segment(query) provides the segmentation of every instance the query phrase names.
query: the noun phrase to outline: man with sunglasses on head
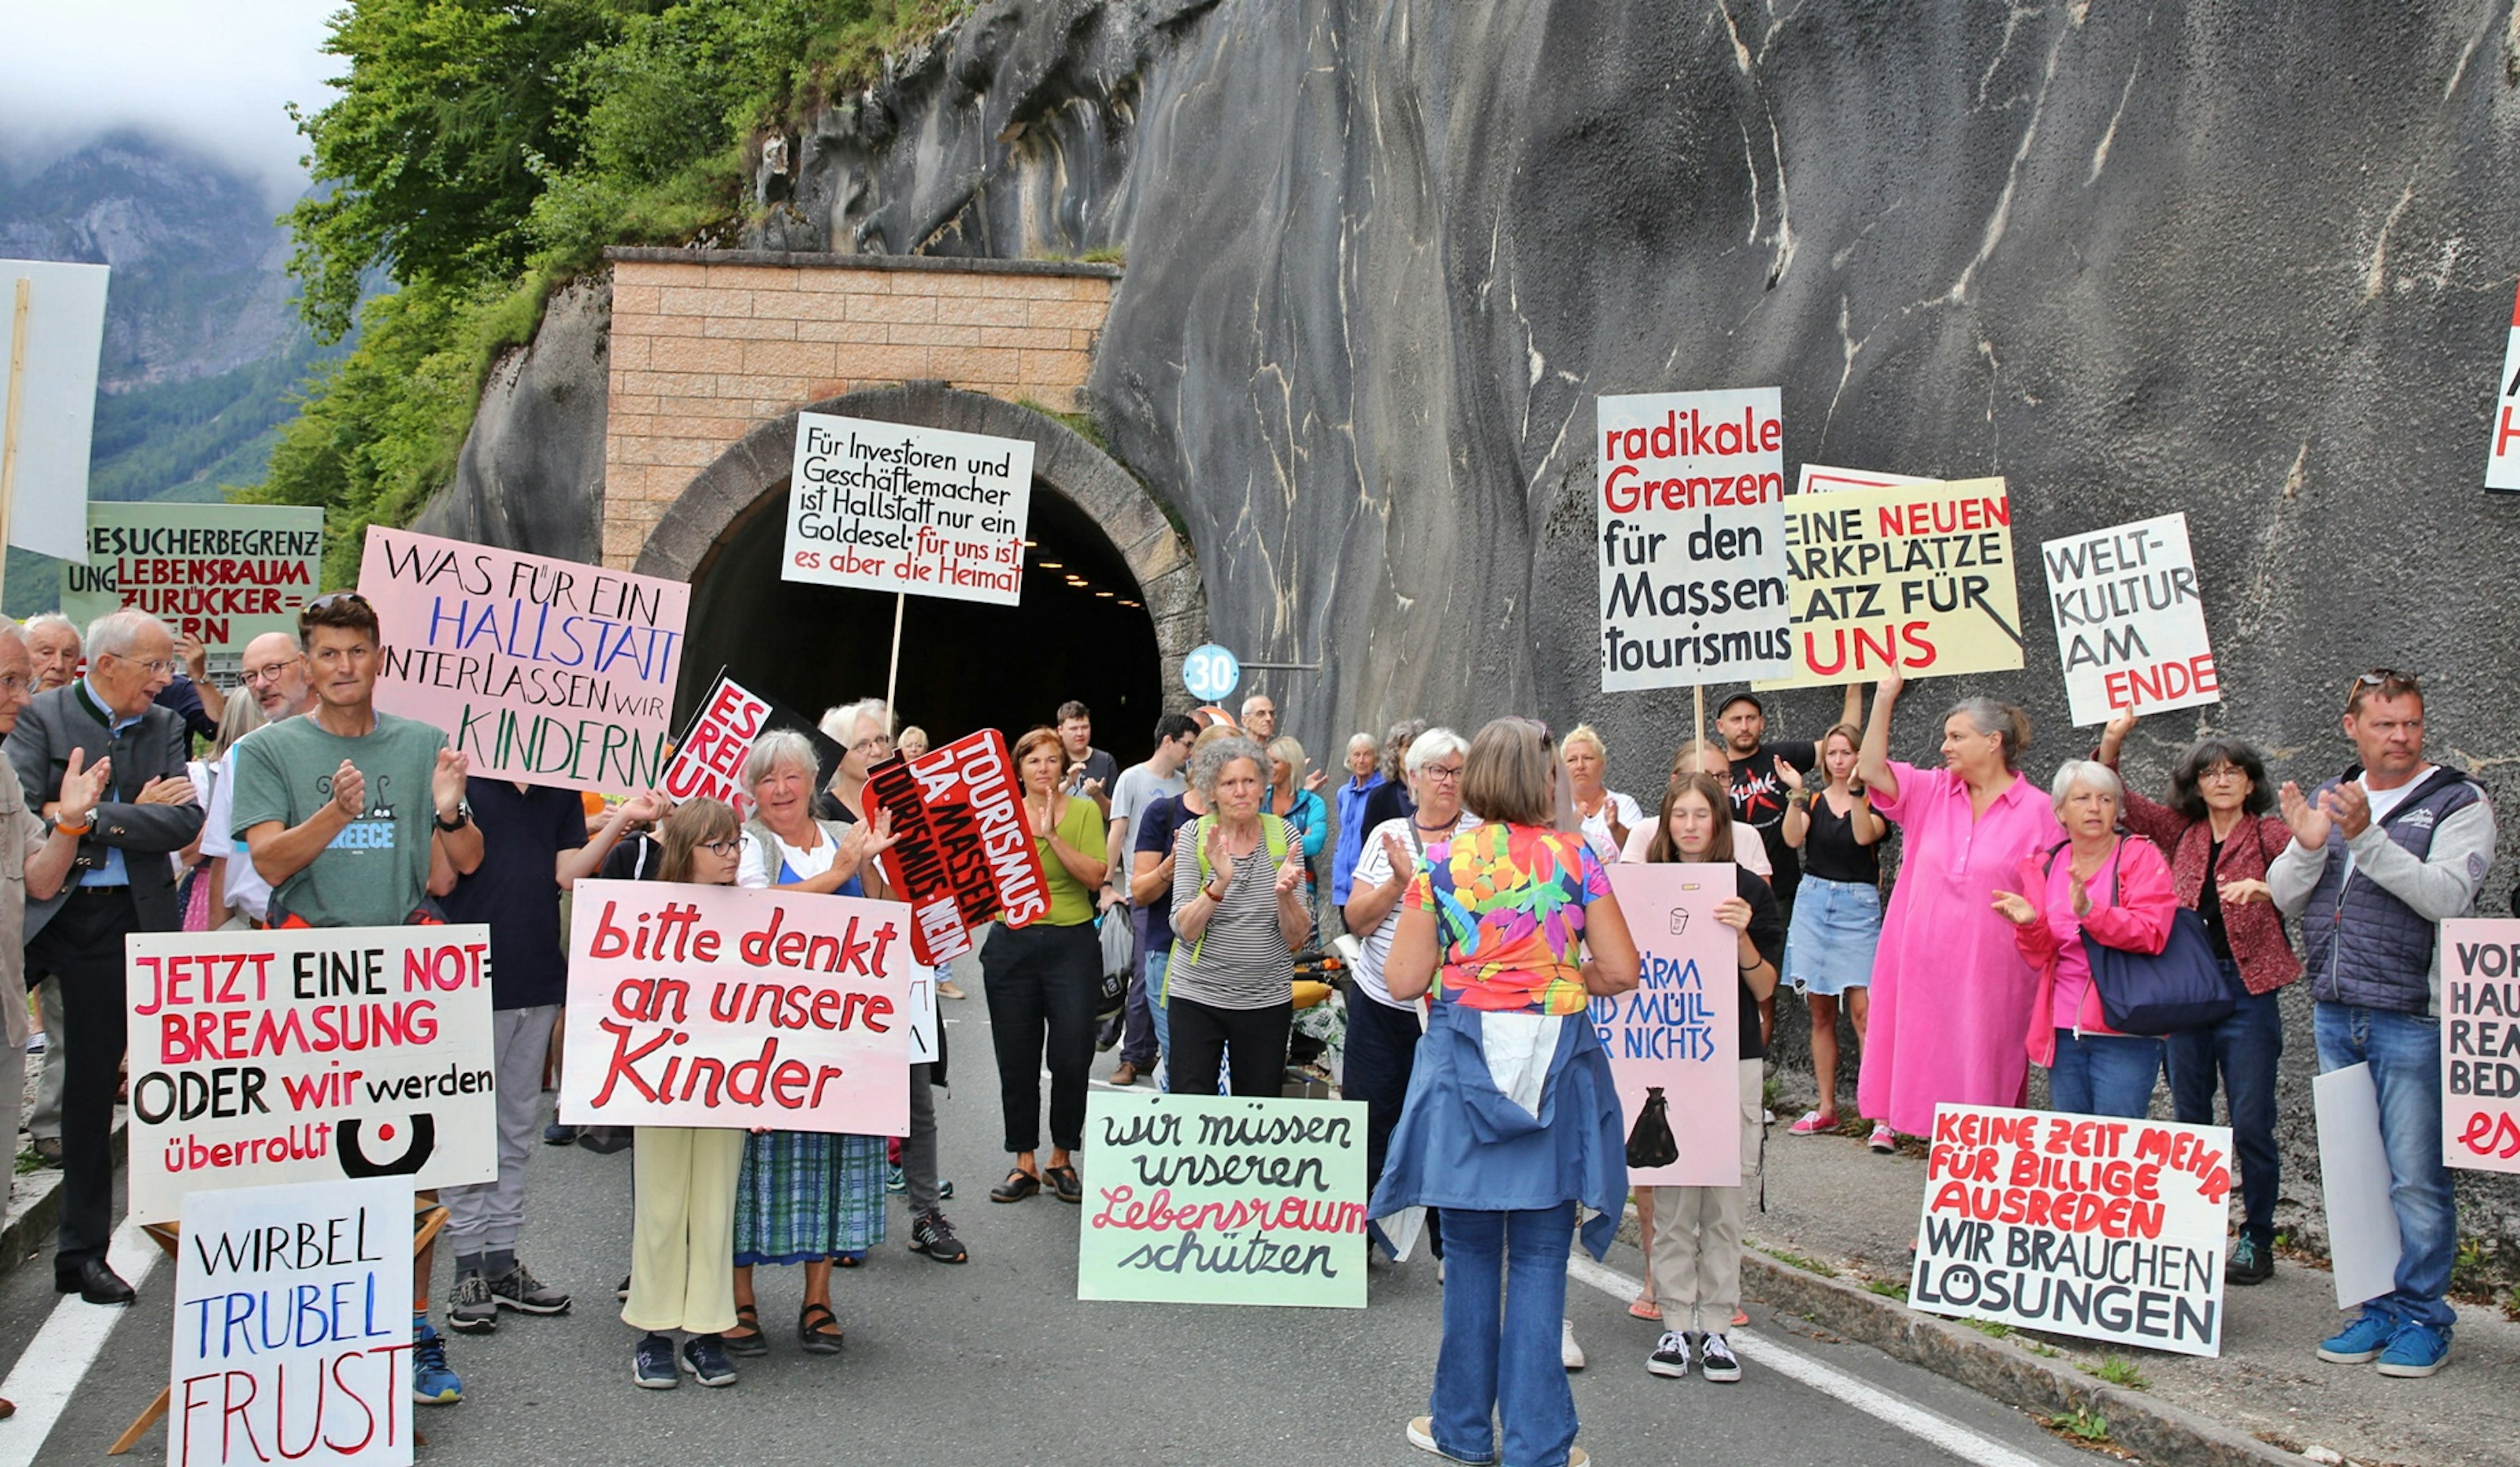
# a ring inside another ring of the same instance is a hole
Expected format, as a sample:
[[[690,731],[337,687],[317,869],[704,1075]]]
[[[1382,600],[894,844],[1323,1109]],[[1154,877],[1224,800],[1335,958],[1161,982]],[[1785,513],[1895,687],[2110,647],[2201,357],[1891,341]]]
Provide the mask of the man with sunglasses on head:
[[[2454,1198],[2443,1152],[2443,1093],[2440,1064],[2438,923],[2473,914],[2476,893],[2496,855],[2497,825],[2485,791],[2461,771],[2429,763],[2423,756],[2423,696],[2416,678],[2384,668],[2362,674],[2348,689],[2341,728],[2357,749],[2358,762],[2309,796],[2287,781],[2279,794],[2282,815],[2296,838],[2271,865],[2266,879],[2276,907],[2301,921],[2305,965],[2312,983],[2319,1072],[2369,1065],[2402,1249],[2391,1291],[2363,1303],[2360,1316],[2318,1347],[2318,1358],[2337,1363],[2376,1363],[2380,1375],[2429,1377],[2445,1364],[2456,1316],[2444,1299],[2458,1242]]]
[[[260,728],[234,746],[235,771],[231,834],[271,890],[267,916],[272,927],[382,927],[442,921],[432,902],[483,862],[483,840],[465,799],[469,758],[448,749],[445,733],[429,725],[377,711],[373,702],[381,656],[381,631],[375,610],[357,593],[335,593],[312,600],[299,614],[299,640],[315,700],[307,713]],[[462,1383],[446,1364],[444,1343],[426,1317],[433,1246],[414,1255],[414,1398],[428,1404],[452,1403],[462,1398]]]
[[[64,1181],[55,1261],[56,1289],[95,1304],[128,1304],[136,1296],[106,1261],[112,1230],[112,1116],[125,1045],[124,939],[133,932],[174,932],[181,924],[169,855],[194,842],[204,818],[186,773],[187,742],[180,716],[154,702],[174,671],[172,636],[155,617],[128,608],[97,619],[86,636],[87,675],[33,699],[7,737],[6,748],[29,807],[81,836],[71,884],[50,900],[28,902],[24,921],[26,962],[57,977],[65,1025],[66,1073],[62,1117]],[[74,756],[87,766],[109,759],[112,778],[105,797],[84,818],[72,817],[63,787]]]

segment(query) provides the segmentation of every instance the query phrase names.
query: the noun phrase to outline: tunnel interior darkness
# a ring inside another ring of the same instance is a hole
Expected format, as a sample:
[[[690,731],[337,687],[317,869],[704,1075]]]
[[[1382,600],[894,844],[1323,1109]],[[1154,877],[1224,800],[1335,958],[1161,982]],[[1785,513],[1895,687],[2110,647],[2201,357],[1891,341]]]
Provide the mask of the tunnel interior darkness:
[[[1111,753],[1123,769],[1151,753],[1153,726],[1163,710],[1155,630],[1126,561],[1092,518],[1037,478],[1030,500],[1027,560],[1017,607],[913,596],[907,600],[896,711],[903,723],[921,725],[939,745],[981,727],[998,727],[1012,743],[1025,728],[1052,721],[1060,703],[1079,699],[1093,711],[1096,746]],[[696,578],[675,726],[685,723],[721,665],[742,686],[816,718],[826,707],[883,693],[894,610],[891,594],[782,580],[787,484],[783,479],[731,527]]]

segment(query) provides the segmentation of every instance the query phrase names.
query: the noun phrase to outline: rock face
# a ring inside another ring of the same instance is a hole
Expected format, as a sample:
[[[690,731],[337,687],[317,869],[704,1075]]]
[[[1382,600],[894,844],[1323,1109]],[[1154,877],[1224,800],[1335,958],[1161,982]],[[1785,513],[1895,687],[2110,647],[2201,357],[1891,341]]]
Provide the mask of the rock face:
[[[555,294],[532,344],[502,359],[484,388],[478,415],[462,450],[456,481],[431,501],[412,527],[426,532],[565,559],[599,561],[608,378],[609,283],[586,278]]]
[[[1112,449],[1181,515],[1200,557],[1215,633],[1247,659],[1323,662],[1321,680],[1278,687],[1294,731],[1317,749],[1408,712],[1466,726],[1509,709],[1603,728],[1619,784],[1642,795],[1688,718],[1688,693],[1603,696],[1597,678],[1593,399],[1602,392],[1779,384],[1789,460],[2011,481],[2015,544],[2182,508],[2188,514],[2228,701],[2139,728],[2127,768],[2149,787],[2201,726],[2255,738],[2305,784],[2346,762],[2334,720],[2350,674],[2382,664],[2428,674],[2432,750],[2510,790],[2514,500],[2479,487],[2520,238],[2520,35],[2499,8],[2473,0],[2268,11],[2231,0],[2124,7],[1660,5],[1601,0],[1141,3],[998,0],[804,133],[791,195],[762,231],[779,248],[1006,254],[1124,251],[1128,272],[1100,349],[1093,395]],[[1965,690],[2021,702],[2040,729],[2033,773],[2076,753],[2036,574],[2024,571],[2028,670],[1914,690],[1899,752],[1930,757],[1934,710]],[[2315,1203],[2307,993],[2291,993],[2284,1095],[2289,1196]],[[2520,1235],[2509,1194],[2465,1189],[2464,1231]],[[1834,716],[1833,694],[1783,698],[1777,731],[1807,737]],[[2509,861],[2488,880],[2487,910],[2503,911]]]

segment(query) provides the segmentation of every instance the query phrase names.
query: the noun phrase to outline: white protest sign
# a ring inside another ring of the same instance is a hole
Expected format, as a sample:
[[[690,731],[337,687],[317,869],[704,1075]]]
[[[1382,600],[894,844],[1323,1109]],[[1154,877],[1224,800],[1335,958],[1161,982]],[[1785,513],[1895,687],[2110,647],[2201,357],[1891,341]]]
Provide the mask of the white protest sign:
[[[0,404],[16,392],[18,420],[8,441],[12,494],[7,523],[8,543],[67,560],[83,560],[92,428],[109,277],[106,265],[0,259],[0,315],[15,341],[18,289],[25,289],[24,381],[11,382],[12,349],[0,346]]]
[[[2183,513],[2173,514],[2043,542],[2042,553],[2072,718],[2076,725],[2103,724],[2121,711],[2152,713],[2221,701],[2219,678],[2208,637]]]
[[[1804,494],[1940,482],[1932,478],[1805,464],[1801,467],[1797,491]]]
[[[2366,1064],[2359,1064],[2314,1077],[2314,1102],[2333,1285],[2340,1310],[2392,1292],[2403,1242],[2390,1195],[2390,1171],[2382,1138],[2376,1087]]]
[[[136,934],[128,937],[130,1216],[145,1223],[175,1220],[184,1196],[196,1190],[350,1177],[394,1176],[405,1191],[493,1180],[496,1174],[495,1093],[487,928],[478,924],[428,927],[237,930],[201,934]]]
[[[2514,312],[2498,382],[2499,389],[2493,421],[2492,441],[2485,481],[2487,489],[2520,492],[2520,298],[2515,298]]]
[[[1778,388],[1603,396],[1596,404],[1599,443],[1597,525],[1601,647],[1598,656],[1603,691],[1641,690],[1781,676],[1793,669]]]
[[[194,1192],[182,1207],[167,1423],[169,1467],[231,1463],[353,1462],[388,1467],[414,1461],[411,1411],[405,1403],[411,1372],[412,1184],[407,1177],[382,1177]]]
[[[1019,602],[1034,450],[1030,441],[804,412],[797,423],[782,576],[789,580],[1007,605]]]

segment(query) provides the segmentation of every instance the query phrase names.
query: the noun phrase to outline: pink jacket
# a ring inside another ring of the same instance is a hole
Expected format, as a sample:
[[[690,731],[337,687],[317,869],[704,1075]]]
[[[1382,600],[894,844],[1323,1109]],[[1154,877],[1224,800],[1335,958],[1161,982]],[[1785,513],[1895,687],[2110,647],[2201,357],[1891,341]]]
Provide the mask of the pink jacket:
[[[2224,929],[2248,992],[2261,995],[2291,984],[2301,976],[2303,966],[2287,940],[2282,915],[2270,900],[2223,907]],[[2172,858],[2175,885],[2184,907],[2197,908],[2202,894],[2205,866],[2213,842],[2210,821],[2190,820],[2129,788],[2122,816],[2128,829],[2148,839]],[[2226,841],[2216,873],[2219,881],[2265,880],[2269,865],[2293,840],[2291,830],[2274,814],[2245,818]]]
[[[2105,869],[2086,884],[2092,905],[2078,921],[2085,934],[2108,946],[2157,955],[2166,946],[2179,903],[2169,867],[2158,848],[2148,840],[2121,838],[2111,859],[2116,869],[2116,903],[2104,904],[2112,892]],[[2058,961],[2064,949],[2043,909],[2033,922],[2014,928],[2015,940],[2026,962],[2038,972],[2037,988],[2025,1041],[2030,1060],[2045,1067],[2054,1064],[2055,1032],[2052,1010]],[[2046,901],[2051,861],[2047,851],[2022,858],[2020,892],[2038,908]],[[2085,991],[2076,1028],[2083,1032],[2117,1033],[2102,1023],[2102,1010],[2095,984]],[[2070,861],[2070,849],[2057,849],[2054,861]]]

